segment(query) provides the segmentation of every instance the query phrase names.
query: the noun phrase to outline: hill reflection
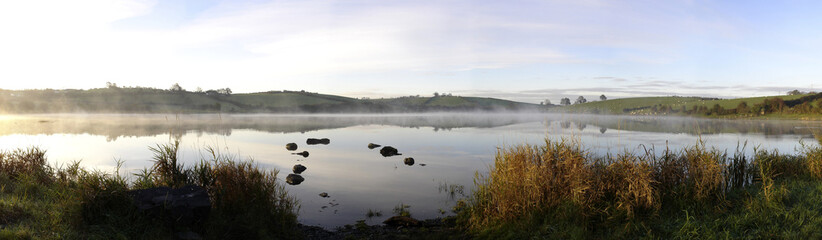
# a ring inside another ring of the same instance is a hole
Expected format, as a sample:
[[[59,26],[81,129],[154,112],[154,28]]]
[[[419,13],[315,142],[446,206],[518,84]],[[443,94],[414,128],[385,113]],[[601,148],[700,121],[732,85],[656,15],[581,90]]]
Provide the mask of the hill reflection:
[[[187,134],[212,134],[230,136],[233,130],[242,129],[273,133],[282,133],[307,132],[364,125],[383,125],[416,128],[427,127],[437,131],[465,128],[492,128],[523,123],[540,122],[548,128],[554,125],[564,129],[576,128],[581,131],[586,128],[597,128],[602,134],[613,129],[619,130],[645,132],[678,133],[693,135],[701,135],[725,133],[760,134],[768,136],[791,135],[811,135],[822,130],[818,122],[759,120],[726,120],[660,117],[645,117],[557,114],[493,114],[471,113],[462,114],[446,113],[436,114],[392,114],[370,115],[219,115],[215,114],[175,115],[94,114],[90,115],[13,115],[0,118],[0,136],[19,134],[27,135],[82,134],[105,136],[109,142],[122,137],[154,136],[169,133],[177,137]]]

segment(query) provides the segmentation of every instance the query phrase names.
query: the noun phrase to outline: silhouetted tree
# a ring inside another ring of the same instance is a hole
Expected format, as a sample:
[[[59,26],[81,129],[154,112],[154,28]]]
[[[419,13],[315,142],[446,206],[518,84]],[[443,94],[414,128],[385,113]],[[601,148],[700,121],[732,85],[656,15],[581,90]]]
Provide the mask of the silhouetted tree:
[[[185,90],[177,83],[176,83],[174,84],[173,84],[171,88],[168,90],[175,92],[181,92]]]
[[[576,99],[575,104],[585,103],[588,101],[582,96],[580,96]]]
[[[603,94],[598,98],[602,101],[603,101],[607,100],[607,97]]]
[[[544,103],[546,104],[544,105],[551,105],[551,101],[549,99],[545,99]]]
[[[115,83],[110,82],[106,82],[106,87],[109,88],[118,88],[117,84]]]
[[[439,93],[438,92],[434,92],[433,96],[434,94],[434,97],[438,97],[439,95]]]
[[[799,95],[803,93],[796,89],[794,90],[788,91],[787,94],[790,95]]]
[[[569,98],[562,98],[560,103],[561,105],[565,105],[566,106],[571,104],[571,103]]]

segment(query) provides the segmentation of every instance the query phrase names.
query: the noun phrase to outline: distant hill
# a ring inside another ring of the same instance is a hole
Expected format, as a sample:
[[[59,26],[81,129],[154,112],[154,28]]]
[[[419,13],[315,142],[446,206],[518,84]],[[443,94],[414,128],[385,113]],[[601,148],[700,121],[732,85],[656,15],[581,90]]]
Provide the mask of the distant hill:
[[[113,87],[87,90],[0,90],[0,113],[75,113],[79,112],[102,113],[285,113],[348,113],[365,112],[370,113],[451,111],[537,111],[544,110],[545,106],[491,98],[451,96],[423,97],[405,97],[381,99],[361,99],[300,91],[274,91],[244,94],[231,94],[227,92],[210,91],[204,92],[174,91],[149,88],[123,88]]]
[[[648,97],[628,98],[582,103],[551,109],[557,112],[586,113],[605,114],[656,115],[677,115],[723,117],[770,117],[802,119],[819,119],[822,113],[822,93],[811,93],[805,94],[728,99],[705,98],[695,97]]]

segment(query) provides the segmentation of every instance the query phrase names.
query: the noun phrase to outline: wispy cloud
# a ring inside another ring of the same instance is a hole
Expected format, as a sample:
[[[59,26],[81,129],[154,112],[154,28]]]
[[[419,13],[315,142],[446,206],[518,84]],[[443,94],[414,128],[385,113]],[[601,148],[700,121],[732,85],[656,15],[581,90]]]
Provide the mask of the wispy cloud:
[[[80,88],[101,87],[106,80],[126,85],[166,87],[177,81],[187,88],[212,88],[231,87],[237,92],[294,89],[334,93],[356,92],[361,95],[387,96],[448,91],[467,94],[485,94],[534,102],[563,95],[609,94],[615,97],[657,94],[731,96],[784,91],[778,85],[799,86],[819,77],[817,60],[804,49],[819,50],[812,40],[820,35],[805,28],[814,24],[794,25],[797,29],[780,34],[812,32],[780,42],[757,34],[781,27],[754,24],[742,6],[711,1],[528,1],[505,2],[491,1],[403,1],[347,2],[313,0],[299,1],[218,1],[168,26],[132,28],[120,27],[125,20],[135,24],[164,12],[164,3],[150,0],[33,0],[0,2],[0,59],[2,88]],[[193,0],[180,0],[185,3],[202,4]],[[797,50],[786,46],[803,46]]]

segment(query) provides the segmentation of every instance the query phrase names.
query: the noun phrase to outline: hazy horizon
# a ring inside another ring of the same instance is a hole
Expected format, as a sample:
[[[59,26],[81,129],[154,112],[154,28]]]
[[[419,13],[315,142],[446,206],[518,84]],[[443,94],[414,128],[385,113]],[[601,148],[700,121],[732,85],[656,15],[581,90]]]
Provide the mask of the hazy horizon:
[[[757,3],[741,1],[521,1],[500,3],[492,1],[394,1],[390,2],[284,1],[220,1],[82,0],[78,1],[29,1],[0,3],[0,27],[5,33],[0,43],[1,89],[78,89],[103,88],[108,81],[123,86],[136,86],[166,89],[178,82],[186,90],[231,88],[236,94],[274,90],[299,90],[354,97],[431,96],[435,92],[464,96],[490,97],[532,103],[582,95],[591,100],[603,93],[610,98],[678,95],[728,98],[779,95],[789,90],[818,91],[814,81],[822,76],[818,70],[822,33],[817,27],[822,19],[816,14],[822,5],[812,1]]]

